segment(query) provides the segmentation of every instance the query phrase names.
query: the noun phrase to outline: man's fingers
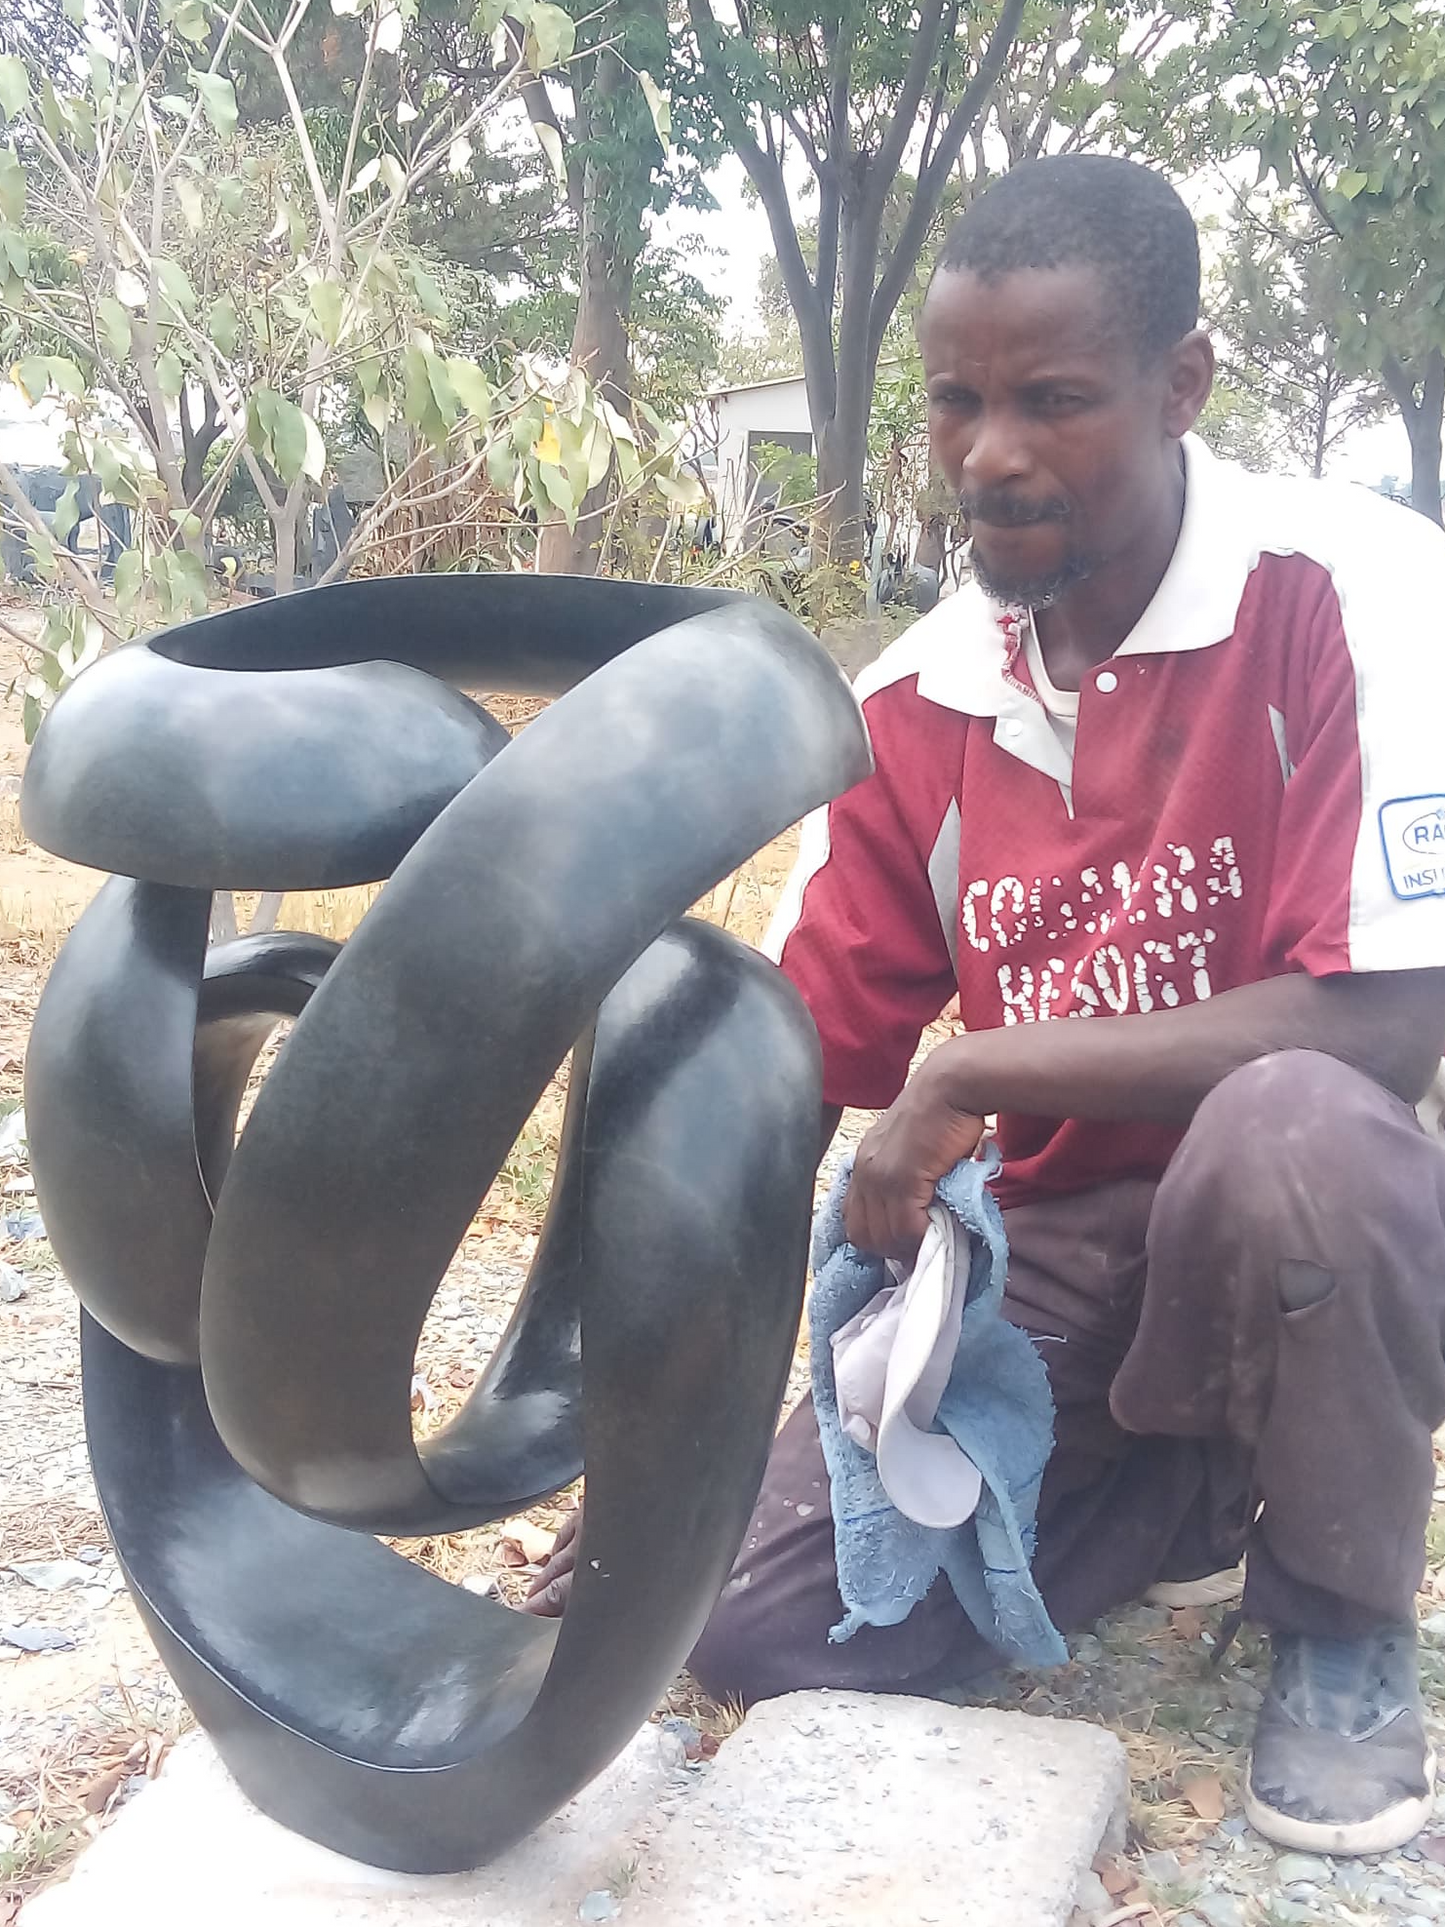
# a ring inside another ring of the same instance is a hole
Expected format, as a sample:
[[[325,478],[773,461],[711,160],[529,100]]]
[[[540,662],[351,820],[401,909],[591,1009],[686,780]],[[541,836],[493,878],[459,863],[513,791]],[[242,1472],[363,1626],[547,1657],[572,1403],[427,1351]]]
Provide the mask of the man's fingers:
[[[536,1580],[533,1589],[521,1603],[521,1610],[534,1616],[559,1617],[565,1612],[573,1576],[570,1568],[549,1581],[543,1575]]]
[[[564,1609],[577,1556],[583,1511],[580,1506],[565,1518],[555,1537],[551,1552],[539,1572],[533,1579],[523,1604],[523,1609],[544,1616],[558,1616]]]

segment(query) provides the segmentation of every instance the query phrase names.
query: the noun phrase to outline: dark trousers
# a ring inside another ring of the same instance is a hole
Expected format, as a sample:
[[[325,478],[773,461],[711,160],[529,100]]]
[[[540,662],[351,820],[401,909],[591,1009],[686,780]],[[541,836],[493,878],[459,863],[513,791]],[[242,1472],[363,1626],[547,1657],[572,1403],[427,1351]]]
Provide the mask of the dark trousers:
[[[1056,1398],[1056,1443],[1041,1492],[1035,1574],[1056,1624],[1073,1629],[1138,1596],[1156,1580],[1194,1578],[1248,1555],[1245,1612],[1270,1629],[1345,1636],[1381,1620],[1411,1620],[1433,1490],[1432,1433],[1445,1419],[1445,1154],[1404,1104],[1337,1060],[1308,1051],[1261,1058],[1230,1076],[1203,1102],[1160,1183],[1133,1179],[1009,1210],[1006,1315],[1038,1340]],[[914,1691],[997,1663],[941,1578],[903,1624],[830,1645],[827,1631],[840,1617],[826,1474],[810,1402],[780,1431],[736,1568],[692,1657],[693,1672],[708,1692],[749,1702],[803,1687]]]

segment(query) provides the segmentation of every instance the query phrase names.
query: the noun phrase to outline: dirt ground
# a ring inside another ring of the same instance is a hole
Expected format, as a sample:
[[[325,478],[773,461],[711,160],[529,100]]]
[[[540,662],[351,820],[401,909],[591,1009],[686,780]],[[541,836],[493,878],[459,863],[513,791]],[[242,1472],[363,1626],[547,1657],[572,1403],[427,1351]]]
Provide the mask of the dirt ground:
[[[25,764],[17,704],[0,701],[0,1927],[8,1927],[25,1896],[62,1875],[72,1856],[157,1769],[188,1718],[138,1623],[108,1545],[85,1460],[74,1300],[36,1223],[23,1143],[7,1138],[5,1119],[21,1105],[25,1039],[50,958],[100,879],[27,846],[9,790]],[[1094,1719],[1119,1732],[1130,1752],[1134,1790],[1130,1853],[1103,1868],[1076,1927],[1283,1927],[1300,1921],[1402,1927],[1445,1921],[1445,1800],[1428,1835],[1400,1854],[1347,1863],[1276,1854],[1248,1833],[1238,1809],[1239,1772],[1267,1669],[1261,1645],[1246,1636],[1219,1664],[1220,1613],[1136,1607],[1071,1640],[1072,1663],[1054,1672],[984,1681],[970,1696],[988,1703]],[[419,1432],[441,1425],[467,1394],[503,1328],[537,1242],[564,1098],[561,1079],[551,1088],[473,1224],[437,1294],[418,1352],[412,1404]],[[408,1542],[399,1548],[451,1579],[519,1595],[569,1501],[566,1497],[523,1520],[456,1537]],[[772,845],[699,908],[752,941],[759,936],[794,856],[792,835]],[[1437,1745],[1445,1743],[1445,1509],[1437,1509],[1421,1610],[1425,1679]],[[365,909],[369,892],[287,899],[281,921],[344,937]],[[693,1720],[705,1753],[732,1718],[681,1680],[661,1710]],[[0,636],[0,690],[12,678],[20,654]],[[799,1347],[789,1400],[807,1387],[807,1350]],[[840,1146],[855,1141],[870,1120],[860,1113],[847,1118]]]

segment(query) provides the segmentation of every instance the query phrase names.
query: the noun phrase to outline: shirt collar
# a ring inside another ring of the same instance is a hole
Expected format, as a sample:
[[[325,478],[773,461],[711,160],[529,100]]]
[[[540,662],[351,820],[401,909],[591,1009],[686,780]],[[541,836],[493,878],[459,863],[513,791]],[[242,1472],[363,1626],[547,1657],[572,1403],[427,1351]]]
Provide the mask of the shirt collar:
[[[1116,655],[1179,653],[1209,647],[1231,636],[1244,586],[1259,554],[1248,533],[1248,477],[1235,464],[1219,461],[1195,435],[1187,435],[1182,442],[1186,481],[1184,515],[1173,556],[1155,595]],[[1000,715],[1012,708],[1014,691],[1009,673],[1020,646],[1020,611],[992,602],[972,583],[939,608],[951,616],[918,676],[919,695],[942,706],[971,715]]]

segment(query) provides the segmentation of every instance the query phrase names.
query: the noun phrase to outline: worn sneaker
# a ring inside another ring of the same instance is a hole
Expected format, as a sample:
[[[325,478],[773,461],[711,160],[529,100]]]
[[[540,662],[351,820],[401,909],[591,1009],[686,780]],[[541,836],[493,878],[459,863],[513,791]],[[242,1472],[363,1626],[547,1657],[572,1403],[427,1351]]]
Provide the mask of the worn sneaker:
[[[1431,1813],[1435,1760],[1425,1735],[1413,1625],[1385,1626],[1360,1640],[1333,1640],[1274,1634],[1271,1680],[1258,1720],[1244,1801],[1248,1821],[1265,1837],[1288,1848],[1319,1854],[1351,1855],[1389,1851],[1404,1845],[1419,1831]]]

